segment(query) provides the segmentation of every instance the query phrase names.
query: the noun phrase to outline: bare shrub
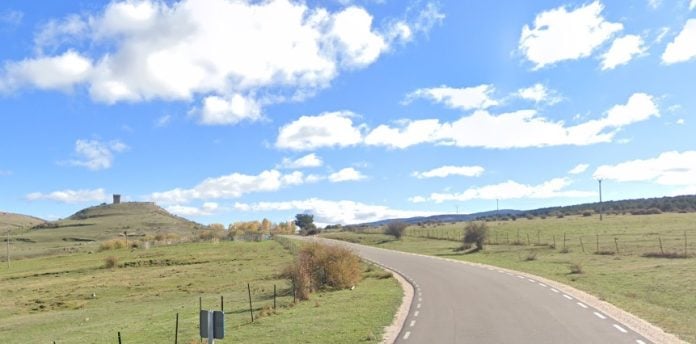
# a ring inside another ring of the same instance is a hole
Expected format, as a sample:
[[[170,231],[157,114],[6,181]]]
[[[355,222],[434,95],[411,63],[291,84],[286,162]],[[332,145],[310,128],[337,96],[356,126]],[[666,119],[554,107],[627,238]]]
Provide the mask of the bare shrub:
[[[126,244],[125,240],[121,239],[113,239],[102,242],[100,245],[99,251],[113,250],[126,248]]]
[[[117,267],[118,261],[117,257],[113,256],[109,256],[104,259],[104,267],[109,269]]]
[[[488,233],[488,225],[483,222],[471,222],[466,225],[465,230],[465,234],[463,240],[463,244],[475,244],[478,251],[483,249],[484,242],[487,237]]]
[[[599,255],[614,255],[615,253],[614,251],[602,250],[594,252],[594,254]]]
[[[393,221],[395,222],[390,222],[386,227],[384,231],[384,234],[394,236],[395,239],[400,240],[403,235],[405,232],[407,225],[406,223],[398,221]]]
[[[524,259],[524,261],[535,261],[537,258],[537,252],[535,251],[529,251],[527,255]]]
[[[651,258],[659,258],[678,259],[687,258],[689,257],[685,255],[677,252],[649,252],[641,255],[642,257]]]
[[[572,263],[569,265],[570,273],[571,274],[581,274],[583,273],[583,269],[581,264],[579,263]]]
[[[331,246],[314,243],[302,247],[298,252],[294,262],[285,270],[285,275],[291,279],[294,283],[297,297],[302,300],[308,299],[311,292],[313,292],[325,286],[340,289],[349,288],[353,286],[360,280],[362,272],[359,258],[353,252],[346,248],[338,246]]]

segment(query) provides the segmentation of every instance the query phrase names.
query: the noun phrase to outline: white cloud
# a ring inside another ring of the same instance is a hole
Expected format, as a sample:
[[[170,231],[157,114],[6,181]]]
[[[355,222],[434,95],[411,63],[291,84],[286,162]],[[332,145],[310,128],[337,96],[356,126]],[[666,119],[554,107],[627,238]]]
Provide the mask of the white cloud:
[[[14,10],[5,10],[7,11],[0,12],[0,24],[6,24],[12,26],[17,26],[21,23],[24,16],[24,13],[20,11]]]
[[[690,4],[689,5],[689,10],[694,10],[692,9],[696,8],[696,0],[691,0]]]
[[[253,211],[257,212],[272,211],[299,211],[313,214],[316,222],[322,225],[329,224],[356,224],[394,218],[403,218],[417,216],[427,216],[436,214],[431,212],[392,209],[386,206],[366,204],[349,200],[333,201],[314,198],[303,200],[297,200],[281,202],[260,202],[251,204],[243,203],[235,203],[234,208],[240,211]]]
[[[266,170],[257,175],[248,175],[237,173],[233,173],[228,175],[207,179],[192,188],[187,189],[177,188],[168,191],[152,193],[148,198],[154,201],[169,204],[180,204],[189,202],[193,200],[204,200],[236,198],[248,193],[276,191],[289,186],[298,185],[302,184],[306,182],[304,173],[297,171],[287,174],[283,174],[276,170]]]
[[[329,175],[329,181],[334,182],[332,183],[351,181],[357,181],[367,178],[361,172],[351,167],[347,168],[344,168],[336,172]]]
[[[68,89],[77,85],[85,85],[93,100],[106,103],[147,101],[154,99],[183,101],[200,104],[194,106],[192,113],[198,116],[202,124],[233,124],[243,120],[260,119],[263,105],[300,99],[328,86],[343,71],[366,67],[376,61],[394,45],[411,40],[414,33],[426,31],[443,16],[438,7],[430,3],[418,6],[418,14],[414,19],[396,21],[385,18],[383,26],[375,25],[372,15],[364,8],[352,6],[333,11],[320,7],[312,7],[303,1],[279,0],[258,1],[248,0],[183,0],[174,2],[152,0],[111,2],[98,12],[67,16],[63,19],[49,21],[35,36],[36,56],[19,62],[7,61],[5,70],[0,72],[0,84],[6,88],[24,86],[55,89]],[[64,55],[52,56],[51,51],[68,50]]]
[[[157,127],[166,127],[171,122],[172,116],[170,115],[165,115],[163,116],[162,116],[156,120],[155,125]]]
[[[537,83],[532,86],[525,88],[519,89],[515,94],[517,97],[528,100],[533,101],[536,103],[541,103],[543,102],[552,105],[557,103],[561,101],[561,97],[557,95],[555,91],[549,89],[544,85],[540,83]]]
[[[99,189],[87,190],[89,189],[73,190],[67,189],[65,190],[55,191],[48,193],[44,193],[36,192],[26,195],[26,199],[30,201],[44,200],[55,201],[65,203],[99,202],[104,202],[108,200],[108,196],[106,194],[104,189],[98,188]]]
[[[463,117],[453,122],[441,122],[437,119],[430,119],[402,122],[401,127],[391,127],[387,125],[381,125],[371,131],[364,139],[366,145],[386,146],[392,148],[406,148],[417,144],[430,143],[463,147],[477,147],[501,149],[566,145],[586,145],[604,142],[611,142],[618,130],[627,125],[646,120],[654,116],[659,116],[659,111],[651,96],[643,93],[636,93],[631,96],[626,104],[613,106],[602,119],[592,120],[573,126],[567,126],[562,122],[553,122],[538,116],[536,110],[524,110],[495,116],[485,111],[477,111],[472,115]]]
[[[444,86],[432,88],[423,88],[412,92],[407,95],[403,103],[407,104],[418,98],[423,98],[431,100],[438,103],[442,103],[448,107],[461,110],[484,109],[498,105],[497,101],[490,96],[494,91],[494,87],[490,85],[481,85],[473,87],[461,88],[455,88]]]
[[[675,37],[673,41],[668,44],[662,56],[663,63],[667,64],[671,64],[688,61],[696,57],[696,19],[689,19],[684,26],[681,32]]]
[[[545,198],[580,198],[594,196],[595,192],[572,190],[565,190],[571,183],[570,179],[566,178],[555,178],[537,185],[528,185],[509,180],[502,183],[478,187],[472,187],[460,193],[432,193],[428,197],[420,196],[410,197],[411,202],[418,202],[431,201],[436,203],[440,203],[448,201],[460,201],[481,200],[534,198],[538,199]]]
[[[311,153],[294,160],[287,158],[283,158],[282,162],[277,166],[280,168],[286,168],[291,169],[306,168],[319,167],[323,165],[323,161],[315,153]]]
[[[428,171],[420,172],[415,171],[411,174],[418,179],[431,178],[442,178],[454,175],[456,176],[477,177],[483,174],[485,170],[482,166],[443,166]]]
[[[584,172],[589,168],[589,164],[579,164],[567,172],[570,174],[575,175],[580,174]]]
[[[613,69],[620,65],[626,64],[636,56],[645,53],[646,49],[644,46],[644,42],[641,36],[637,35],[626,35],[614,40],[608,51],[602,55],[601,70],[608,70]]]
[[[685,151],[683,152],[672,151],[665,152],[654,158],[641,160],[635,160],[623,162],[615,165],[603,165],[597,168],[593,175],[594,179],[601,179],[622,182],[653,182],[660,185],[675,186],[687,186],[691,187],[696,186],[696,151]]]
[[[577,59],[590,56],[594,50],[608,40],[617,32],[623,30],[623,24],[607,22],[601,14],[604,7],[598,0],[580,7],[569,10],[563,7],[542,12],[536,16],[533,27],[527,25],[523,27],[519,42],[519,48],[526,58],[535,64],[535,70],[561,61]]]
[[[679,118],[675,123],[679,125],[683,125],[685,124],[685,120],[683,118]]]
[[[85,167],[91,170],[96,170],[107,169],[112,166],[114,158],[114,153],[121,153],[128,149],[129,147],[120,141],[116,140],[108,142],[102,142],[98,140],[77,140],[75,144],[75,153],[82,158],[78,160],[70,160],[68,163],[75,166]]]
[[[28,84],[41,89],[70,90],[75,84],[86,80],[89,78],[93,68],[92,63],[89,59],[72,50],[69,50],[61,55],[50,57],[42,57],[31,59],[27,59],[17,62],[10,62],[5,65],[5,75],[0,81],[0,85],[4,84],[6,89],[13,89]]]
[[[298,150],[310,150],[321,147],[344,147],[358,144],[361,140],[362,134],[359,128],[353,127],[352,119],[355,115],[350,112],[345,111],[341,112],[329,112],[323,113],[317,116],[303,116],[296,120],[280,128],[276,143],[276,147],[285,149]]]
[[[172,205],[165,208],[168,212],[178,215],[183,216],[209,216],[214,214],[222,210],[219,206],[219,204],[214,202],[205,202],[201,207],[178,205]]]
[[[630,96],[626,104],[617,105],[608,110],[604,117],[568,127],[563,121],[555,122],[539,116],[536,110],[523,110],[495,115],[483,110],[479,110],[468,116],[464,116],[452,122],[442,122],[438,119],[408,120],[401,120],[394,126],[380,125],[363,135],[361,130],[365,125],[354,126],[351,118],[355,115],[351,113],[327,113],[317,116],[305,116],[281,128],[275,147],[297,150],[311,150],[323,147],[343,147],[361,144],[403,149],[415,145],[428,143],[461,147],[474,147],[504,149],[566,145],[587,145],[612,141],[619,130],[625,126],[659,116],[659,109],[653,100],[653,96],[643,93],[636,93]]]
[[[656,9],[662,4],[662,0],[648,0],[648,4],[652,9]]]

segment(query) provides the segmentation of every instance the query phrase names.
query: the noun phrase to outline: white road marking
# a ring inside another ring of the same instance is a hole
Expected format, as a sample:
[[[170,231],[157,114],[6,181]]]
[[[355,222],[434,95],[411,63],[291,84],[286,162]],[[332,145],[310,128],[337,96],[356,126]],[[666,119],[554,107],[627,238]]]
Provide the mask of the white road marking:
[[[418,299],[419,302],[422,302],[422,298],[420,296]]]
[[[548,287],[546,285],[540,282],[538,284],[543,287]]]
[[[584,304],[580,302],[577,302],[577,305],[583,308],[587,309],[589,307]]]
[[[523,279],[524,279],[524,277],[520,275],[517,275],[518,278]]]
[[[559,291],[553,288],[551,288],[551,292],[552,291],[556,293],[559,293]]]
[[[606,319],[606,317],[602,314],[598,312],[594,312],[594,315],[601,319]]]
[[[414,313],[414,317],[418,317],[419,313],[419,311],[415,311]]]
[[[533,283],[536,283],[536,281],[532,279],[529,279],[527,280]]]
[[[417,304],[417,309],[421,308],[421,304],[419,304],[421,303]]]
[[[403,339],[405,340],[409,338],[411,332],[409,331],[407,331],[404,335]]]
[[[413,327],[415,325],[416,321],[414,320],[412,320],[410,324],[410,327]]]
[[[573,298],[565,294],[563,294],[563,297],[569,300],[572,300]]]
[[[645,342],[639,339],[638,340],[637,338],[636,343],[641,344],[647,344]]]
[[[626,333],[629,332],[620,326],[616,324],[614,324],[613,327],[614,327],[618,330],[623,333]]]

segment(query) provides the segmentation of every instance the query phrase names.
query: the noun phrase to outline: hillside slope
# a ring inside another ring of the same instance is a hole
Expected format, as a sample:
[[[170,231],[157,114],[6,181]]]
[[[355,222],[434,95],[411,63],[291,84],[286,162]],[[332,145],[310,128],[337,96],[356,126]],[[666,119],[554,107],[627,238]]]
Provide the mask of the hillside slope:
[[[39,225],[45,222],[45,220],[38,218],[26,215],[11,213],[4,212],[0,212],[0,231],[4,232],[4,231],[8,229],[12,230],[16,229],[29,228]]]

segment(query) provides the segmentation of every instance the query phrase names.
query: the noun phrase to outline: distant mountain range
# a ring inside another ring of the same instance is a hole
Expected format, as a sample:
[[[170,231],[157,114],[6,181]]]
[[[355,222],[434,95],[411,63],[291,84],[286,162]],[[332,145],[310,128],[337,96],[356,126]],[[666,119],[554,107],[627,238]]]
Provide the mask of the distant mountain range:
[[[696,195],[684,195],[684,196],[632,199],[625,200],[588,203],[568,206],[550,207],[528,210],[521,210],[505,209],[466,214],[447,214],[424,217],[396,218],[347,226],[351,227],[376,227],[397,221],[409,224],[428,223],[459,222],[490,218],[498,216],[503,217],[545,216],[581,214],[587,212],[600,213],[598,212],[617,214],[636,214],[670,212],[696,212]]]

